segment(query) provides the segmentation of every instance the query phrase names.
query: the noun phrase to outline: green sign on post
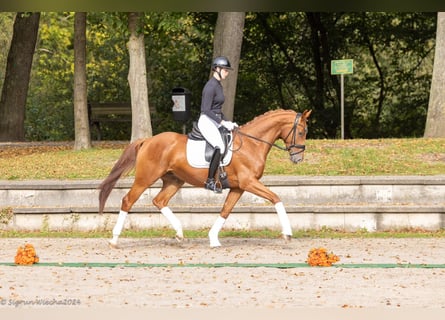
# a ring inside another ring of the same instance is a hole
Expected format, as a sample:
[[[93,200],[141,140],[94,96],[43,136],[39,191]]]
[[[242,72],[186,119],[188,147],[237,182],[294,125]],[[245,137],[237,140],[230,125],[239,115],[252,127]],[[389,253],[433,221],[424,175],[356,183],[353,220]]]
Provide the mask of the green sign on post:
[[[344,59],[342,60],[331,60],[331,74],[334,75],[340,75],[341,77],[341,139],[344,139],[344,75],[347,74],[352,74],[353,72],[353,59]]]
[[[332,60],[331,63],[331,73],[332,75],[351,74],[353,73],[353,59],[346,59],[342,60]]]

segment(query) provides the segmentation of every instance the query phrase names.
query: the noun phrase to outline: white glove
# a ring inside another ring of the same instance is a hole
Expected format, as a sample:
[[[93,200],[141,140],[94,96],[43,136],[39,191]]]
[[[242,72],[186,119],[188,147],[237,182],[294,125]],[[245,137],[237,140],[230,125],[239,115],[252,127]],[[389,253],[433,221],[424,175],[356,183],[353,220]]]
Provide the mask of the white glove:
[[[221,120],[221,125],[225,127],[227,130],[232,131],[235,127],[239,127],[238,126],[236,123],[229,121],[227,121],[223,120],[222,122]]]

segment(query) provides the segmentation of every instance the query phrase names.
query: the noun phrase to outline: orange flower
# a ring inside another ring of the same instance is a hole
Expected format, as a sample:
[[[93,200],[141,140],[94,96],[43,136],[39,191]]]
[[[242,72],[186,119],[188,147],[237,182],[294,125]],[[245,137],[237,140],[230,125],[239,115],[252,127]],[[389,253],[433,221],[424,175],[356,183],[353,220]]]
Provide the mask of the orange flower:
[[[324,248],[314,248],[309,251],[308,258],[306,262],[311,266],[332,266],[332,264],[340,260],[339,257],[331,253],[328,254],[326,249]]]
[[[35,247],[31,244],[27,243],[23,246],[19,246],[16,255],[14,259],[15,264],[24,265],[31,265],[39,262],[39,258],[36,254]]]

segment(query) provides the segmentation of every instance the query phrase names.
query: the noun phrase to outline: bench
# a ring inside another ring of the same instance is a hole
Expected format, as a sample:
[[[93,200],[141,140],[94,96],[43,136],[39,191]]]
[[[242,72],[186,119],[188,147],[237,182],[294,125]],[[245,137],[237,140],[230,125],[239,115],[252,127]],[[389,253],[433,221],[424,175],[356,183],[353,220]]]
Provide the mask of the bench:
[[[132,114],[131,109],[131,102],[88,102],[88,113],[90,125],[91,127],[95,127],[97,132],[97,140],[101,141],[101,129],[100,124],[107,122],[131,122],[132,118],[131,117]]]

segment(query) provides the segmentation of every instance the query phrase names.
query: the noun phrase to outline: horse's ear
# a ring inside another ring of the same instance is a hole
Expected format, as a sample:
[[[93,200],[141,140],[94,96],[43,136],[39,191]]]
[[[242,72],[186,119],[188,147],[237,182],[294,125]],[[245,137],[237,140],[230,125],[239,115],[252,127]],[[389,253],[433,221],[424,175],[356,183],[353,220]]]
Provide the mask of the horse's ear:
[[[303,117],[307,119],[311,115],[312,111],[313,110],[305,110],[303,113]]]

